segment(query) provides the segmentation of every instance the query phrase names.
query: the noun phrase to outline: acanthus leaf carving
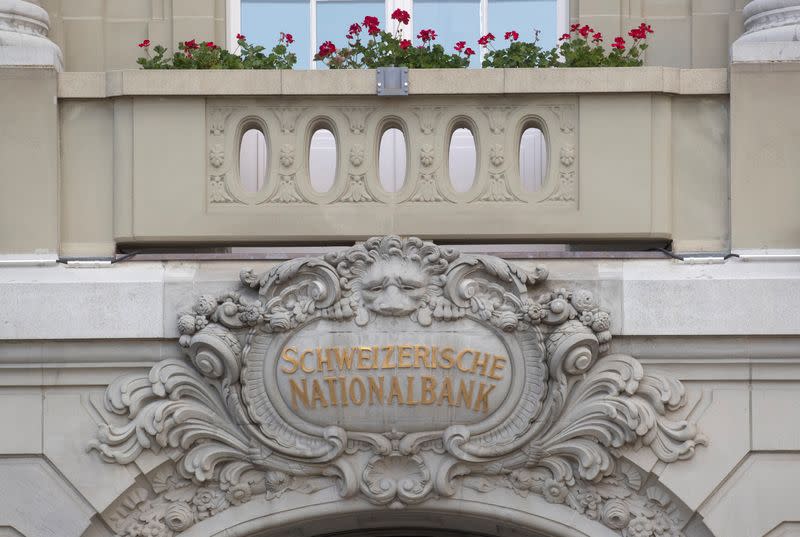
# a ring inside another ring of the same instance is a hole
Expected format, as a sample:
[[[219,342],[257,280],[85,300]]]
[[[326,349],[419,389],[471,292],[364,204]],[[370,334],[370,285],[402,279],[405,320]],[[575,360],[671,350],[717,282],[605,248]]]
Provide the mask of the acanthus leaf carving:
[[[442,113],[444,108],[437,106],[431,106],[429,107],[414,107],[412,112],[417,116],[419,123],[419,127],[422,134],[429,135],[435,132],[438,120]]]
[[[268,500],[289,494],[304,495],[335,486],[342,498],[358,495],[377,505],[404,506],[455,495],[464,488],[480,494],[503,488],[525,497],[533,494],[548,502],[563,505],[628,537],[660,527],[663,535],[680,535],[681,517],[665,488],[650,482],[620,455],[624,448],[648,448],[664,464],[690,457],[705,440],[692,423],[669,416],[687,403],[682,383],[665,375],[647,373],[635,357],[609,353],[610,318],[588,290],[546,289],[547,270],[539,267],[529,271],[492,256],[466,255],[417,238],[377,237],[322,257],[299,258],[283,263],[263,274],[242,270],[240,290],[217,296],[204,295],[179,318],[180,343],[188,359],[168,358],[144,372],[117,378],[106,390],[105,409],[123,419],[122,425],[104,425],[91,445],[107,461],[123,465],[132,462],[145,450],[173,449],[175,463],[167,475],[153,479],[152,490],[133,489],[113,524],[119,535],[172,535],[260,494]],[[307,325],[323,321],[349,330],[379,322],[381,318],[410,324],[417,332],[468,320],[488,328],[508,346],[514,372],[510,403],[479,421],[413,431],[400,427],[381,433],[335,425],[309,423],[291,412],[276,393],[264,358]]]
[[[349,173],[346,188],[336,200],[338,202],[360,203],[363,202],[380,202],[373,194],[368,186],[366,173]]]
[[[365,133],[368,116],[376,109],[373,107],[341,107],[340,109],[347,119],[350,132],[355,135],[360,135]]]
[[[508,180],[505,171],[490,171],[488,183],[484,189],[473,201],[498,202],[526,202],[511,191],[508,185]]]
[[[227,183],[227,174],[223,174],[221,175],[211,175],[209,179],[209,202],[213,204],[242,203],[229,189]]]
[[[559,178],[558,182],[553,190],[542,202],[573,202],[576,200],[575,189],[575,170],[563,170],[559,172]]]
[[[500,135],[505,132],[505,127],[508,121],[509,114],[517,108],[516,106],[491,106],[489,107],[481,107],[480,109],[486,116],[489,122],[491,134]]]
[[[274,193],[262,203],[281,203],[285,204],[300,203],[310,203],[309,199],[301,193],[298,187],[295,173],[287,173],[289,174],[280,173],[278,175],[279,181],[276,189]]]
[[[283,107],[279,108],[273,108],[272,110],[278,120],[282,134],[294,134],[297,121],[300,116],[307,108],[305,107]]]

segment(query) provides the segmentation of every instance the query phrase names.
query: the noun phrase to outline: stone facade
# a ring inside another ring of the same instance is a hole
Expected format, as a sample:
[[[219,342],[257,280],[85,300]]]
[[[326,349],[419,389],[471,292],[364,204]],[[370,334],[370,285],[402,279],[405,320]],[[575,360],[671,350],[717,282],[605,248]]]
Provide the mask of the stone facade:
[[[225,38],[225,2],[0,2],[0,116],[9,127],[0,134],[0,537],[147,537],[386,535],[602,537],[771,537],[799,535],[800,430],[796,424],[800,405],[800,231],[797,142],[797,1],[570,2],[571,17],[611,33],[644,18],[658,27],[660,39],[648,52],[649,67],[615,70],[411,72],[409,97],[376,97],[374,73],[219,73],[112,71],[133,66],[132,41]],[[238,191],[237,138],[244,125],[264,129],[273,160],[264,191]],[[387,194],[376,180],[377,139],[388,118],[405,131],[410,165],[404,188]],[[537,124],[547,136],[551,162],[541,193],[520,191],[516,141],[520,125]],[[448,191],[446,132],[471,121],[479,156],[477,181],[467,194]],[[321,195],[308,188],[307,137],[322,122],[338,135],[340,172],[331,192]],[[174,253],[116,254],[178,243],[225,248],[224,253],[183,256]],[[257,255],[226,249],[232,244],[282,243]],[[506,240],[572,242],[569,248],[501,244]],[[634,252],[638,240],[642,250],[672,241],[672,258],[655,251]],[[445,241],[485,243],[449,248]]]

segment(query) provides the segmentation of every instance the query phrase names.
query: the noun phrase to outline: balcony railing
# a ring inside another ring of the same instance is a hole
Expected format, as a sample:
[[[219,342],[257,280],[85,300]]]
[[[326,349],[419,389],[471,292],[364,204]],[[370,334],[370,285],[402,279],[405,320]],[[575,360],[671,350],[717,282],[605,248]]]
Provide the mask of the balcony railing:
[[[62,130],[62,188],[93,188],[114,197],[110,212],[67,192],[66,229],[76,230],[63,242],[77,254],[86,220],[113,219],[113,243],[257,242],[346,240],[386,233],[456,239],[582,240],[679,239],[702,248],[722,239],[695,217],[686,213],[700,197],[711,198],[711,210],[727,215],[727,71],[647,67],[622,69],[481,70],[411,71],[408,97],[377,97],[374,71],[280,72],[236,71],[130,71],[107,73],[62,73],[59,82]],[[540,185],[524,181],[520,161],[523,133],[532,129],[541,134]],[[381,139],[392,129],[405,152],[405,163],[395,181],[381,181]],[[474,181],[454,178],[461,161],[452,134],[466,130],[475,147]],[[242,139],[261,132],[266,153],[260,172],[246,171],[241,162]],[[329,157],[321,167],[310,152],[315,132],[328,132]],[[93,148],[79,147],[88,132],[94,133]],[[313,175],[326,172],[333,184],[327,184]],[[259,173],[256,183],[242,176]],[[69,225],[73,216],[85,223]]]

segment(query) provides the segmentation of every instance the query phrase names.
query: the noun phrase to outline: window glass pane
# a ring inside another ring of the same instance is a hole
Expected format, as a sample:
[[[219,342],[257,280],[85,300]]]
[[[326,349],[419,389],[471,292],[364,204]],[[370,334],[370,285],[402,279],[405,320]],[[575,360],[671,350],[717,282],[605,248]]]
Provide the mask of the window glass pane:
[[[367,15],[376,17],[380,20],[382,29],[386,27],[385,22],[385,9],[383,0],[361,0],[357,1],[341,0],[317,0],[317,40],[315,51],[318,50],[319,45],[326,41],[330,40],[339,48],[346,45],[347,41],[345,37],[351,24],[355,22],[361,22]],[[323,62],[317,62],[317,68],[325,68]],[[367,34],[363,33],[362,38]]]
[[[480,36],[480,0],[415,0],[413,6],[413,24],[415,35],[422,29],[432,28],[437,32],[437,39],[435,43],[443,45],[447,53],[455,52],[453,48],[456,42],[463,40],[477,52],[478,48],[477,41]],[[477,54],[471,58],[470,67],[480,67],[480,62]],[[416,45],[418,40],[414,39]]]
[[[495,35],[497,48],[505,47],[507,43],[504,39],[505,32],[512,30],[518,31],[520,35],[520,40],[532,41],[535,30],[540,30],[540,46],[546,49],[551,48],[556,45],[557,35],[557,0],[488,0],[488,30]]]
[[[296,41],[289,49],[296,53],[298,61],[294,69],[308,69],[310,60],[309,52],[310,48],[309,32],[310,9],[308,0],[241,0],[241,33],[246,36],[248,42],[264,46],[267,52],[277,43],[280,32],[291,33]]]

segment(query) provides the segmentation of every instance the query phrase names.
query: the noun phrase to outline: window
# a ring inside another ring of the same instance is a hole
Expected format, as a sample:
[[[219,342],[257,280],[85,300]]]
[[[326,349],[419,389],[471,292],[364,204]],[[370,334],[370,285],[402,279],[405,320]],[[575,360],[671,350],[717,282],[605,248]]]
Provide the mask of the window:
[[[543,47],[554,46],[559,35],[568,30],[568,0],[227,0],[228,26],[228,47],[235,50],[235,34],[240,33],[246,35],[249,41],[269,47],[276,42],[280,31],[291,33],[295,38],[294,50],[298,55],[297,69],[322,68],[321,63],[312,60],[320,44],[327,39],[342,45],[348,26],[353,22],[362,20],[365,15],[378,16],[384,26],[395,8],[405,9],[412,14],[410,33],[415,36],[421,28],[434,28],[438,35],[437,41],[450,51],[457,40],[464,39],[476,50],[484,51],[477,44],[477,38],[492,31],[501,47],[504,33],[512,29],[519,31],[522,38],[530,40],[534,29],[540,30],[540,41]],[[479,67],[481,58],[474,56],[470,67]]]

